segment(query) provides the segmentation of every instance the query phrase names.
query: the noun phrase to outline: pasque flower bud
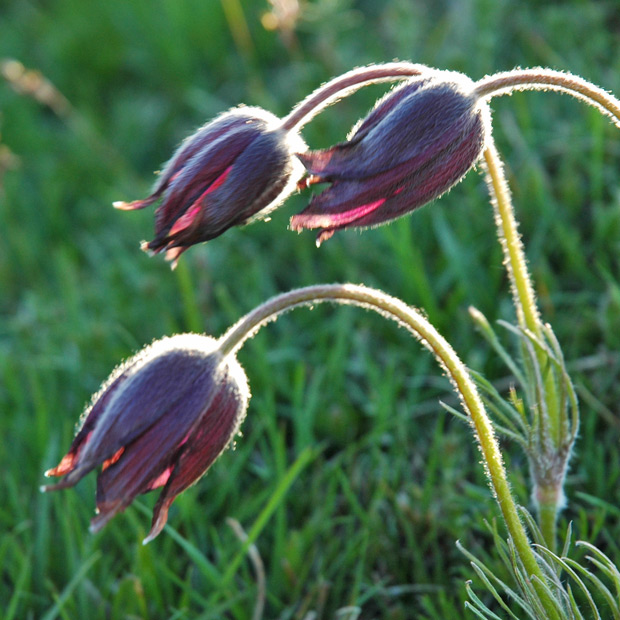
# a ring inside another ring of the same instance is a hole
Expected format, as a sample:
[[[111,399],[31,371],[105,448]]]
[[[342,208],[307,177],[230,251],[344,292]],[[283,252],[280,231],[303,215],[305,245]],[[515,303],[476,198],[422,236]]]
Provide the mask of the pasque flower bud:
[[[83,422],[67,454],[56,467],[46,472],[46,476],[66,476],[59,483],[42,488],[47,491],[71,487],[94,468],[102,466],[97,481],[97,516],[91,521],[91,531],[97,531],[116,514],[126,508],[138,495],[160,487],[163,489],[154,509],[152,528],[145,542],[154,538],[165,525],[169,507],[176,496],[199,479],[221,453],[237,432],[245,415],[249,394],[246,377],[241,367],[232,356],[222,357],[213,338],[194,334],[183,334],[160,340],[145,348],[114,371],[83,416]]]
[[[430,70],[425,74],[411,79],[380,100],[374,109],[353,131],[347,141],[325,150],[307,152],[298,155],[310,175],[300,182],[302,186],[326,182],[332,185],[313,199],[305,210],[291,219],[291,229],[296,230],[321,228],[317,242],[329,239],[337,229],[374,226],[395,219],[436,198],[456,184],[475,163],[481,155],[489,122],[488,106],[473,95],[473,83],[463,74]]]
[[[167,258],[175,263],[181,253],[194,244],[215,238],[232,226],[243,224],[255,217],[262,217],[281,203],[294,189],[303,169],[293,154],[297,151],[305,149],[305,145],[297,133],[283,129],[279,119],[263,109],[242,106],[224,113],[202,127],[194,134],[186,139],[164,168],[149,198],[128,203],[116,202],[115,207],[127,210],[140,209],[162,200],[156,212],[155,239],[143,245],[143,249],[157,253],[165,249]]]

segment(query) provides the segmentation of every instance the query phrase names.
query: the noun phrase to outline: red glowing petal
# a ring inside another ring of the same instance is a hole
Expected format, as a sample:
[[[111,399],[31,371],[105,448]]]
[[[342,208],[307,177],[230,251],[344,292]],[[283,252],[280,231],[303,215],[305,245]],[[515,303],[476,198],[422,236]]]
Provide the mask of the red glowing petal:
[[[310,175],[304,177],[297,182],[297,189],[301,191],[311,186],[311,185],[320,183],[325,182],[321,176],[317,175],[310,174]]]
[[[228,444],[235,433],[241,420],[240,406],[245,407],[245,403],[239,402],[240,395],[234,391],[220,392],[211,404],[212,411],[205,416],[197,427],[188,433],[178,446],[185,446],[171,468],[171,475],[154,508],[152,528],[144,543],[148,543],[160,533],[166,523],[169,507],[177,496],[202,477]]]
[[[306,214],[302,213],[291,217],[290,228],[295,231],[300,231],[304,229],[321,228],[339,228],[351,223],[373,212],[386,202],[386,198],[382,198],[372,202],[341,213]]]
[[[203,206],[204,201],[207,195],[219,188],[226,180],[233,166],[229,166],[223,173],[219,175],[181,217],[177,219],[168,233],[168,236],[171,237],[185,229],[193,225]]]
[[[47,477],[56,476],[63,476],[74,468],[78,455],[75,453],[69,453],[63,457],[61,461],[57,466],[46,471],[44,475]]]
[[[142,209],[149,206],[155,202],[159,197],[158,195],[154,194],[145,199],[137,200],[129,203],[121,201],[116,201],[113,203],[113,207],[120,210],[137,210]]]
[[[174,247],[166,250],[165,257],[166,261],[170,262],[171,270],[175,270],[180,256],[184,251],[188,249],[188,247]]]
[[[147,490],[152,490],[165,485],[170,477],[173,470],[173,466],[169,466],[169,467],[150,483]]]
[[[224,172],[211,183],[208,189],[204,192],[203,196],[204,196],[220,187],[226,180],[232,168],[232,165],[224,170]]]
[[[91,520],[89,530],[91,533],[95,533],[99,531],[107,524],[109,520],[126,507],[125,503],[120,498],[112,502],[109,502],[105,505],[99,505],[97,509],[98,515]]]
[[[185,229],[191,226],[194,222],[201,209],[201,205],[200,202],[206,193],[206,192],[179,218],[178,218],[170,230],[167,236],[172,236]]]
[[[155,510],[152,526],[150,531],[146,538],[142,542],[144,546],[151,541],[161,533],[167,521],[169,508],[174,498],[173,496],[160,504],[158,504]]]
[[[333,229],[325,229],[320,232],[317,236],[316,241],[316,246],[320,248],[321,244],[329,239],[334,235],[335,231],[335,229],[331,228]]]
[[[86,444],[92,434],[92,430],[85,435],[85,436],[78,444],[71,447],[74,448],[65,455],[57,466],[46,471],[44,475],[47,477],[55,476],[62,476],[70,472],[76,467],[82,446]]]
[[[123,446],[110,458],[104,461],[102,467],[102,471],[104,471],[110,466],[114,464],[120,459],[122,455],[125,450],[125,447]]]

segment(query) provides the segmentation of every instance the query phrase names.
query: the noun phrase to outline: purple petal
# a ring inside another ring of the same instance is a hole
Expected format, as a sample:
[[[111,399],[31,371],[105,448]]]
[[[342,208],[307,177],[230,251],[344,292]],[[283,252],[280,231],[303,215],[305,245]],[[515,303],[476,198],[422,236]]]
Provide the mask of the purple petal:
[[[401,216],[441,195],[462,178],[479,155],[482,143],[482,126],[479,122],[474,124],[444,151],[437,154],[420,169],[411,169],[409,161],[386,173],[370,177],[362,181],[336,182],[319,195],[315,196],[307,208],[291,219],[291,226],[295,231],[307,228],[324,228],[324,232],[319,235],[318,241],[321,242],[332,236],[335,230],[350,227],[365,227],[380,224]]]
[[[44,473],[47,477],[54,476],[67,476],[58,483],[44,487],[45,491],[55,490],[72,486],[97,465],[97,463],[82,464],[81,459],[84,448],[89,442],[92,436],[94,429],[107,406],[131,370],[132,359],[116,368],[103,387],[93,398],[92,404],[83,415],[83,421],[67,453],[56,467],[48,470]]]
[[[99,515],[91,522],[91,529],[96,532],[111,518],[130,504],[137,495],[147,491],[159,476],[171,465],[178,446],[196,423],[202,413],[180,402],[176,407],[160,418],[131,443],[127,445],[117,461],[103,470],[97,480],[97,508]]]
[[[184,163],[183,167],[171,181],[166,190],[163,201],[156,211],[156,221],[155,226],[156,234],[168,231],[174,223],[185,211],[193,203],[221,176],[224,171],[231,167],[237,158],[257,137],[256,125],[245,124],[230,131],[220,138],[210,143]]]
[[[169,507],[177,496],[203,476],[236,434],[245,414],[248,397],[247,385],[239,386],[235,383],[227,381],[220,384],[220,389],[202,419],[185,443],[171,471],[170,476],[155,506],[151,530],[144,542],[146,544],[160,533],[166,523]]]
[[[377,101],[373,109],[350,133],[348,140],[350,142],[356,142],[361,139],[390,113],[404,99],[408,97],[430,82],[432,78],[431,76],[421,76],[412,78],[412,79],[394,88]]]
[[[160,192],[172,181],[173,176],[192,158],[198,153],[230,132],[249,124],[259,123],[263,125],[277,123],[277,118],[269,113],[259,108],[247,107],[242,107],[229,110],[204,125],[194,133],[185,139],[181,145],[165,165],[153,189],[153,193]]]
[[[208,393],[213,380],[213,374],[219,358],[211,353],[215,347],[215,340],[206,336],[184,335],[163,339],[144,349],[113,372],[103,389],[95,398],[83,425],[74,440],[68,454],[57,467],[50,471],[48,475],[66,475],[65,479],[46,489],[51,490],[73,485],[87,473],[111,457],[156,422],[182,400],[197,417],[201,412],[199,405]]]
[[[428,82],[421,88],[403,97],[383,118],[378,118],[360,137],[356,135],[352,140],[323,151],[310,152],[297,155],[310,174],[320,176],[327,181],[360,179],[387,171],[404,162],[410,162],[410,166],[419,166],[454,141],[465,125],[475,122],[476,114],[472,113],[476,103],[469,94],[462,92],[457,84]]]

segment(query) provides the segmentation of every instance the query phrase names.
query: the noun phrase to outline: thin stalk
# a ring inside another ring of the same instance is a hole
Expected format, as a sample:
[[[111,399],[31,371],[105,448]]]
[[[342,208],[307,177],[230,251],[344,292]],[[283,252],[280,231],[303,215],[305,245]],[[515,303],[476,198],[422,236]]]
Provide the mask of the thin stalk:
[[[481,99],[489,99],[497,96],[508,95],[516,91],[537,90],[550,90],[569,94],[597,108],[620,128],[620,100],[608,92],[578,76],[571,74],[544,68],[516,69],[487,76],[477,81],[474,86],[473,95]],[[362,88],[373,83],[396,81],[435,71],[424,65],[406,62],[393,62],[354,69],[335,78],[321,86],[299,103],[295,107],[282,121],[282,128],[288,131],[299,130],[326,107]]]
[[[326,107],[361,88],[373,83],[396,81],[431,71],[427,66],[405,62],[395,62],[358,68],[345,73],[340,76],[329,81],[321,86],[299,103],[282,121],[282,128],[287,131],[298,130]]]
[[[532,69],[517,69],[488,76],[476,82],[474,90],[474,94],[483,99],[489,99],[496,96],[511,94],[516,91],[535,90],[549,90],[567,93],[597,108],[605,115],[609,117],[616,126],[620,128],[620,101],[611,94],[578,76],[545,68],[534,68]]]
[[[490,421],[476,387],[467,369],[451,346],[436,330],[421,313],[403,302],[380,291],[352,284],[332,284],[311,286],[291,291],[274,297],[252,311],[230,328],[220,339],[219,347],[223,356],[232,355],[264,325],[276,319],[281,314],[298,306],[312,306],[318,303],[329,302],[354,305],[375,311],[409,330],[424,346],[430,350],[450,378],[468,414],[482,453],[486,473],[505,522],[520,559],[529,575],[549,618],[559,618],[553,603],[543,584],[547,581],[537,562],[518,514],[516,505],[509,486],[500,450]]]
[[[520,324],[526,327],[542,342],[546,332],[541,323],[516,227],[509,194],[498,155],[493,143],[490,139],[485,155],[489,188],[494,199],[496,218],[505,255],[505,262],[510,274]],[[578,76],[543,68],[518,69],[485,77],[474,84],[474,94],[483,100],[523,90],[550,90],[568,94],[596,108],[620,129],[620,100],[611,94]],[[561,396],[563,386],[557,384],[555,373],[548,370],[548,356],[539,349],[536,355],[543,378],[541,396],[547,413],[541,421],[541,444],[545,451],[550,442],[556,454],[572,446],[578,424],[577,409],[573,409],[573,428],[567,443],[565,408]],[[556,539],[557,515],[563,503],[563,489],[564,471],[555,473],[553,464],[549,462],[547,472],[536,482],[534,491],[541,530],[551,549],[555,551]]]
[[[543,330],[533,288],[525,257],[524,250],[515,216],[510,193],[504,172],[502,163],[493,139],[489,134],[483,156],[485,160],[487,183],[494,211],[497,228],[504,255],[504,261],[509,275],[514,302],[520,326],[528,329],[539,338]]]
[[[500,157],[495,146],[493,138],[489,135],[484,153],[487,183],[494,211],[496,225],[504,256],[504,263],[508,272],[519,325],[542,341],[544,329],[539,313],[522,243],[513,209],[511,197]],[[558,390],[553,373],[549,372],[548,359],[543,350],[536,350],[536,356],[541,375],[541,384],[545,388],[540,394],[540,411],[546,414],[541,416],[540,429],[543,436],[540,444],[546,447],[549,442],[559,451],[562,447],[563,438],[562,423],[562,407],[559,400]],[[556,485],[546,488],[540,486],[540,481],[536,481],[536,497],[540,529],[551,550],[555,550],[557,538],[557,516],[561,508],[563,493]]]

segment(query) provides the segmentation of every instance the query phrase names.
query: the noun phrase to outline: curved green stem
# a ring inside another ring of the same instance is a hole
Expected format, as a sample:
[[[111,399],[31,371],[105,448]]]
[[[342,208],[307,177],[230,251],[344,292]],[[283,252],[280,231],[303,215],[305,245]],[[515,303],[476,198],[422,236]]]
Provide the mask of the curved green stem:
[[[516,91],[533,90],[550,90],[567,93],[599,109],[602,113],[610,118],[614,124],[620,128],[620,101],[611,94],[578,76],[545,68],[534,68],[532,69],[517,69],[488,76],[476,82],[474,90],[474,94],[483,99],[509,94]]]
[[[235,354],[237,350],[263,326],[285,312],[299,306],[311,306],[318,303],[331,302],[356,305],[374,311],[408,329],[424,346],[430,350],[449,377],[468,414],[480,447],[487,476],[520,559],[538,592],[549,618],[558,618],[553,602],[544,586],[545,578],[532,550],[522,523],[519,518],[516,505],[510,490],[502,457],[492,426],[476,387],[467,369],[451,346],[437,331],[421,313],[403,302],[380,291],[352,284],[332,284],[305,287],[276,296],[255,309],[230,328],[220,339],[219,346],[223,356]]]
[[[549,359],[542,348],[536,347],[536,359],[542,386],[532,404],[538,411],[539,420],[537,444],[529,458],[537,463],[537,473],[534,477],[534,497],[536,502],[540,527],[545,539],[552,550],[556,547],[557,516],[563,504],[563,482],[579,419],[573,422],[573,431],[566,431],[565,407],[561,396],[564,380],[550,369]],[[505,257],[505,264],[510,276],[514,301],[521,327],[527,329],[542,343],[548,333],[541,322],[522,247],[500,158],[490,135],[484,155],[487,173],[487,180],[494,207],[497,226]],[[488,76],[475,83],[474,94],[483,100],[521,90],[551,90],[569,94],[595,107],[620,129],[620,99],[578,76],[543,68],[513,70]]]
[[[406,62],[393,62],[354,69],[339,76],[322,85],[303,100],[282,120],[282,128],[287,131],[298,130],[326,107],[361,88],[373,83],[395,81],[418,75],[429,70],[427,66]]]
[[[514,303],[517,313],[519,325],[528,330],[539,340],[543,339],[543,326],[537,306],[535,295],[515,217],[510,194],[500,157],[490,135],[484,153],[487,183],[494,211],[497,228],[504,255],[504,262],[510,278]],[[563,442],[562,417],[563,411],[553,373],[548,371],[548,360],[543,350],[537,349],[536,354],[544,387],[544,391],[536,405],[541,418],[539,428],[542,438],[540,444],[543,450],[552,445],[555,450],[560,450]],[[563,495],[562,490],[555,484],[544,488],[540,480],[535,480],[535,493],[541,531],[551,550],[555,550],[557,537],[557,516],[561,508]]]

